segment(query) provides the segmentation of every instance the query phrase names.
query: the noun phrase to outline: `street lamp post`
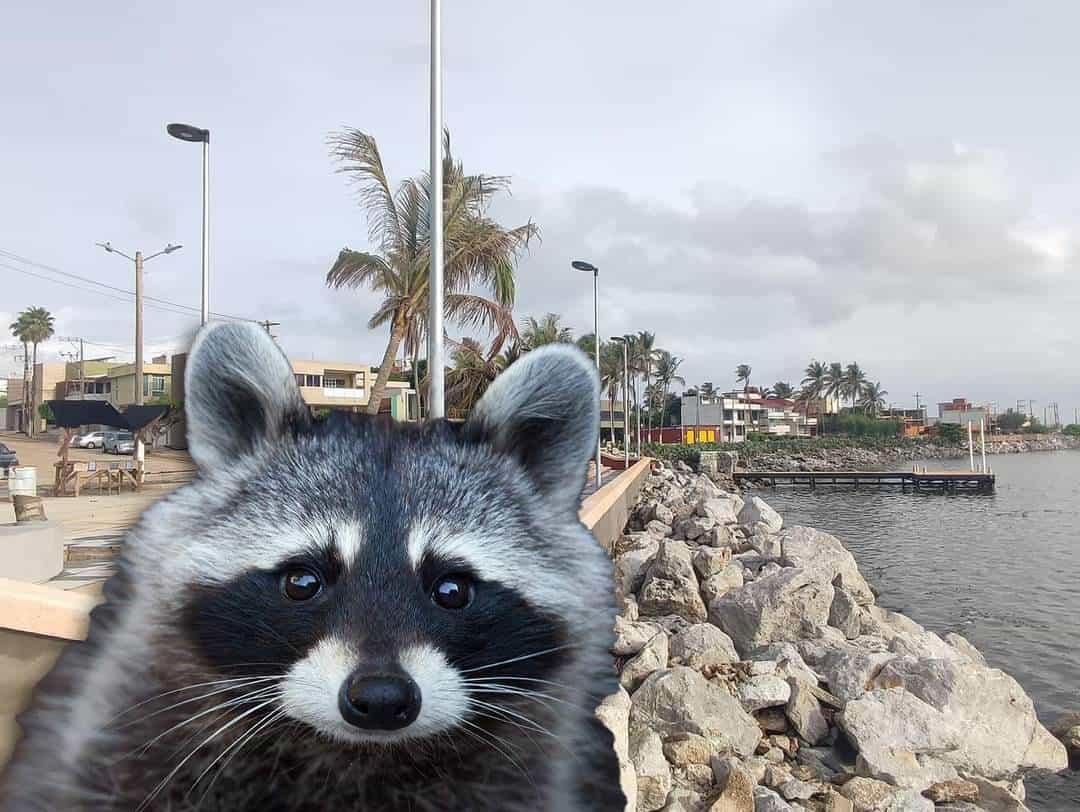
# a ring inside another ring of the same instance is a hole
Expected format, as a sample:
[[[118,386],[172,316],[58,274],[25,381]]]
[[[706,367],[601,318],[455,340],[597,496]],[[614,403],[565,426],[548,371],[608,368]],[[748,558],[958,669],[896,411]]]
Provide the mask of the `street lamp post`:
[[[617,336],[610,339],[621,344],[623,351],[623,395],[624,417],[624,470],[629,470],[629,392],[628,388],[629,384],[628,371],[628,343],[625,337]]]
[[[595,361],[598,378],[600,374],[600,343],[598,323],[598,268],[587,261],[575,260],[571,264],[574,269],[584,272],[592,273],[594,281],[594,328],[595,350]],[[601,468],[601,443],[599,431],[598,435],[596,455],[596,465],[595,482],[598,491],[602,483]]]
[[[143,272],[145,263],[157,257],[179,250],[183,246],[169,244],[162,250],[144,258],[141,251],[136,251],[133,257],[113,247],[107,242],[97,244],[107,252],[117,254],[133,262],[135,267],[135,373],[134,378],[135,394],[135,405],[144,405],[143,374]],[[142,467],[145,457],[141,432],[136,432],[136,460],[139,467],[140,482],[142,475]]]
[[[167,125],[167,132],[173,137],[183,141],[198,143],[202,143],[202,245],[201,290],[201,324],[206,325],[209,319],[209,233],[208,205],[209,183],[208,167],[209,153],[210,131],[187,124],[174,123]]]
[[[430,259],[429,264],[428,296],[429,300],[428,333],[429,416],[434,420],[445,415],[444,355],[443,326],[444,311],[443,168],[442,143],[443,134],[441,40],[441,0],[430,0],[430,164],[431,206],[429,248]]]

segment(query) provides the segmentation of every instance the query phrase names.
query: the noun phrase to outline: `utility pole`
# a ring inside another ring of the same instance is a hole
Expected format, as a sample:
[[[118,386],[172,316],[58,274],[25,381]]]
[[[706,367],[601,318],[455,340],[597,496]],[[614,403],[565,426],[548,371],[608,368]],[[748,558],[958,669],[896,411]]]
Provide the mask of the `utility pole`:
[[[271,335],[272,338],[276,338],[271,332],[272,327],[280,326],[280,323],[267,320],[262,321],[257,323],[264,328],[268,335]]]
[[[141,251],[136,251],[135,256],[135,361],[135,405],[143,405],[143,271],[144,263]]]
[[[84,341],[81,337],[79,340],[79,354],[80,368],[79,372],[80,380],[80,400],[85,400],[85,366]]]
[[[919,411],[921,407],[921,393],[917,392],[914,395],[916,403],[916,411]]]

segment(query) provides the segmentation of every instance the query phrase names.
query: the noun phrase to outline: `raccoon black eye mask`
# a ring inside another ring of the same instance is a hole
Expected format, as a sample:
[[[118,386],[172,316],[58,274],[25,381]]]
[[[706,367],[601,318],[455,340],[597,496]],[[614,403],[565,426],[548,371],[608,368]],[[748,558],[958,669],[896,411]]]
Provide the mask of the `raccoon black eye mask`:
[[[185,403],[190,451],[199,471],[196,480],[149,508],[131,532],[85,643],[69,645],[19,721],[26,732],[0,785],[0,808],[7,810],[417,810],[620,810],[625,808],[611,736],[592,716],[597,703],[618,687],[608,654],[615,612],[610,562],[576,516],[599,421],[597,377],[589,359],[571,347],[545,348],[526,354],[495,381],[465,423],[401,424],[340,413],[315,422],[300,396],[288,360],[258,327],[222,323],[202,330],[188,358]]]

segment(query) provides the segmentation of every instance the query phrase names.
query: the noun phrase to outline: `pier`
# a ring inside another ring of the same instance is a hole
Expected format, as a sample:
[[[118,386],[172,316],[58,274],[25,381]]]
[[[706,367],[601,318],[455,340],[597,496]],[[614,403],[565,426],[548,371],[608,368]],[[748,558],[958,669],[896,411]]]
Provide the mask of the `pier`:
[[[993,493],[995,484],[995,476],[992,472],[970,471],[940,471],[915,470],[899,472],[849,471],[753,471],[735,472],[733,476],[736,485],[766,485],[774,488],[780,485],[806,485],[813,491],[819,486],[853,487],[856,491],[863,486],[886,487],[898,487],[904,492],[911,491],[915,493]]]

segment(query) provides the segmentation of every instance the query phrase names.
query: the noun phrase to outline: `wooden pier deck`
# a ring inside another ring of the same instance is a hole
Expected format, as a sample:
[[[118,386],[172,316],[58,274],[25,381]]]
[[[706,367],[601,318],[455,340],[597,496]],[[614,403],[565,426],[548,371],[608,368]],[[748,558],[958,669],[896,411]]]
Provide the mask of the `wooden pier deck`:
[[[736,484],[767,485],[775,488],[779,485],[807,485],[812,491],[819,486],[841,486],[852,487],[857,490],[862,486],[899,486],[902,491],[941,493],[993,493],[996,478],[993,473],[958,471],[896,471],[888,472],[854,471],[738,471],[733,474]]]

